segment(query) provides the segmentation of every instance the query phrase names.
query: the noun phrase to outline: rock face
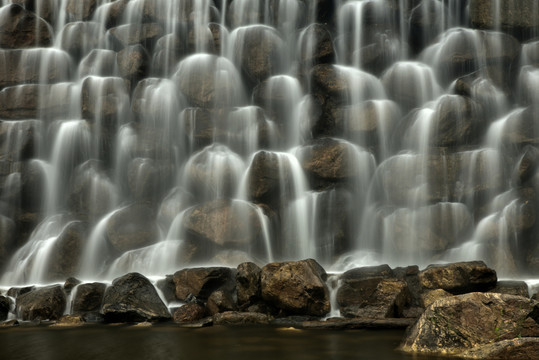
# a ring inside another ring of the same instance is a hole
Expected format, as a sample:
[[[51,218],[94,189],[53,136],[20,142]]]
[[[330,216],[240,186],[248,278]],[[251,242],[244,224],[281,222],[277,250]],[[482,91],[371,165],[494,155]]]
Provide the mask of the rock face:
[[[262,297],[266,302],[291,314],[319,316],[324,316],[330,311],[329,292],[325,282],[326,274],[323,268],[314,260],[310,259],[302,261],[274,263],[268,264],[262,268],[261,277],[261,291]]]
[[[102,283],[88,283],[77,286],[76,291],[73,299],[72,310],[73,314],[77,315],[81,315],[96,314],[100,311],[102,304],[106,288],[106,285]]]
[[[431,265],[419,273],[419,279],[420,283],[424,288],[431,289],[442,289],[454,294],[477,291],[485,291],[494,288],[497,282],[496,272],[492,269],[488,268],[484,262],[479,261],[467,262],[455,263],[447,265]]]
[[[539,338],[515,338],[517,339],[499,341],[494,343],[475,347],[460,354],[459,357],[465,359],[500,359],[523,360],[534,359],[539,358]]]
[[[18,296],[16,305],[17,307],[17,317],[23,320],[47,320],[45,319],[54,320],[58,319],[63,315],[66,305],[66,297],[61,285],[47,286],[49,287],[39,288]]]
[[[240,263],[237,268],[236,279],[237,302],[240,307],[247,307],[261,298],[260,280],[261,274],[261,268],[252,262]]]
[[[0,47],[5,49],[9,48],[14,49],[18,48],[37,47],[44,47],[52,45],[53,34],[50,27],[45,20],[26,10],[22,6],[15,4],[11,4],[0,8]]]
[[[425,354],[438,354],[457,355],[474,347],[516,338],[537,337],[539,333],[539,303],[527,298],[511,295],[484,293],[472,293],[441,299],[432,304],[409,331],[400,349],[406,352],[415,352]]]
[[[111,287],[107,288],[103,300],[102,312],[106,322],[129,322],[158,321],[170,319],[170,315],[167,308],[160,299],[155,289],[148,279],[137,273],[130,273],[114,280]]]

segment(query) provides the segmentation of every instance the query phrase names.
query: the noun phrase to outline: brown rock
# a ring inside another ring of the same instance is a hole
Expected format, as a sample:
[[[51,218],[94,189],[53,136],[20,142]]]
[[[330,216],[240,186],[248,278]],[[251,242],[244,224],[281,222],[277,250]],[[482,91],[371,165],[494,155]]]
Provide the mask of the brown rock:
[[[79,76],[83,78],[90,75],[103,77],[112,76],[118,76],[119,74],[116,61],[117,53],[111,50],[101,49],[94,49],[89,52],[87,56],[82,59],[79,64]]]
[[[484,262],[480,261],[475,261],[471,262],[463,262],[444,265],[430,265],[424,270],[419,273],[419,279],[422,286],[428,289],[442,289],[454,294],[478,291],[485,291],[494,288],[497,282],[496,272],[492,269],[488,268]]]
[[[428,290],[423,292],[420,296],[423,308],[427,308],[431,305],[436,301],[440,299],[453,296],[452,294],[442,289],[437,289],[433,290]]]
[[[47,22],[33,13],[16,4],[10,4],[0,8],[0,47],[7,49],[16,49],[34,47],[43,47],[52,46],[53,38],[52,30]]]
[[[55,285],[46,287],[39,288],[24,294],[17,296],[17,317],[23,320],[43,320],[47,319],[52,320],[57,320],[63,315],[66,304],[66,297],[61,285]]]
[[[118,42],[122,47],[126,47],[134,45],[140,45],[148,49],[152,49],[157,39],[164,35],[164,31],[162,26],[156,23],[145,23],[141,24],[131,24],[123,25],[110,29],[109,33],[114,41]]]
[[[51,326],[58,327],[75,327],[84,325],[85,321],[84,318],[78,315],[64,315],[54,324]]]
[[[257,302],[261,296],[260,280],[261,274],[261,269],[255,264],[251,262],[245,262],[247,263],[242,263],[237,266],[236,281],[237,300],[238,304],[241,308],[245,308]]]
[[[270,323],[270,319],[269,315],[260,313],[246,312],[242,312],[228,311],[221,313],[215,314],[213,317],[214,325],[238,326],[239,325],[266,325]]]
[[[73,295],[72,312],[76,315],[80,315],[87,316],[90,314],[97,314],[101,309],[102,304],[104,295],[106,288],[106,284],[95,282],[97,283],[87,283],[79,285],[76,289]]]
[[[97,0],[89,0],[85,1],[73,0],[68,0],[66,7],[66,12],[70,21],[87,21],[91,19],[93,15],[97,5]]]
[[[230,292],[221,290],[215,290],[209,297],[206,305],[208,312],[212,315],[223,312],[236,310],[237,306]]]
[[[159,233],[154,218],[155,216],[152,210],[145,205],[139,204],[132,204],[118,211],[111,217],[107,223],[107,227],[106,232],[108,241],[116,251],[123,252],[134,249],[153,244],[159,239]]]
[[[235,284],[234,277],[234,273],[232,269],[223,267],[210,267],[208,268],[193,268],[181,270],[175,273],[173,277],[173,280],[176,287],[176,297],[180,300],[186,300],[190,295],[205,301],[214,291],[221,289],[225,291],[233,291]]]
[[[105,34],[104,30],[101,24],[96,22],[84,22],[80,21],[66,24],[59,34],[61,48],[70,54],[74,59],[79,59],[87,55],[91,51],[99,46]]]
[[[499,359],[526,360],[539,358],[539,339],[535,338],[519,338],[521,337],[510,340],[505,340],[489,344],[478,346],[459,354],[459,358],[466,359]]]
[[[524,281],[514,281],[507,280],[503,281],[498,281],[495,288],[488,291],[494,293],[506,294],[525,297],[529,298],[530,296],[527,283]]]
[[[325,282],[326,274],[323,268],[315,260],[310,259],[306,260],[291,262],[273,263],[268,264],[262,268],[261,279],[261,290],[262,298],[267,302],[288,313],[301,315],[324,316],[330,311],[329,292]]]
[[[4,296],[0,296],[0,321],[4,321],[7,319],[11,304],[10,299]]]
[[[133,84],[137,83],[138,81],[147,76],[148,72],[149,72],[150,58],[145,48],[141,45],[137,44],[138,45],[131,45],[120,51],[117,56],[117,63],[119,72],[122,77],[128,80]]]
[[[206,316],[206,310],[204,306],[196,303],[189,303],[184,305],[183,305],[177,309],[174,313],[173,318],[174,322],[180,323],[184,323],[193,322],[200,320]]]
[[[48,280],[60,280],[70,276],[75,276],[78,272],[82,254],[86,243],[88,229],[86,223],[78,221],[72,221],[65,227],[54,244],[54,247],[48,259],[50,265],[47,274]]]
[[[471,293],[438,300],[429,307],[410,330],[400,347],[402,351],[436,355],[457,355],[474,347],[500,341],[513,339],[519,337],[537,337],[539,333],[539,325],[537,321],[538,303],[527,298],[510,295],[486,293]]]

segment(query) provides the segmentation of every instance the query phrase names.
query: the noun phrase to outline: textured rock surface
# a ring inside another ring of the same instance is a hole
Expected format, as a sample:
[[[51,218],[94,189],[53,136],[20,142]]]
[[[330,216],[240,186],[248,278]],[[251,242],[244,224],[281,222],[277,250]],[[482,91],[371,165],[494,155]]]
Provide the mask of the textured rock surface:
[[[130,273],[114,280],[111,286],[106,289],[103,300],[102,312],[106,322],[129,322],[158,321],[170,319],[171,317],[167,308],[160,298],[155,289],[148,279],[137,273]]]
[[[421,285],[428,289],[442,289],[452,293],[461,293],[477,291],[484,291],[495,287],[497,282],[496,272],[492,269],[488,268],[485,263],[478,261],[473,262],[467,262],[455,263],[447,265],[431,265],[419,273],[419,280]]]
[[[193,268],[181,270],[175,273],[173,277],[173,280],[176,287],[176,297],[181,300],[186,300],[190,295],[200,299],[205,300],[215,291],[221,289],[230,291],[234,289],[235,284],[234,277],[234,273],[233,269],[222,267],[211,267],[207,268]]]
[[[272,263],[268,264],[262,268],[261,279],[261,291],[262,297],[265,301],[286,312],[292,314],[297,314],[319,316],[324,316],[330,311],[329,292],[325,282],[326,274],[323,268],[311,258],[307,260],[292,262]]]
[[[42,288],[38,288],[34,290],[18,296],[16,304],[17,308],[17,317],[23,320],[47,320],[45,319],[54,320],[58,319],[63,315],[66,305],[66,297],[61,285],[54,285]]]

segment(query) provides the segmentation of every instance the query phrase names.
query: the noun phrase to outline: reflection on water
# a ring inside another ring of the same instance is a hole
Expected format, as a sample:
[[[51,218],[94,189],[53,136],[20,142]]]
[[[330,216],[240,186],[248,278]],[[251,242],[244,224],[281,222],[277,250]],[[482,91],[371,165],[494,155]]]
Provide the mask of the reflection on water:
[[[160,325],[149,328],[103,326],[99,325],[68,329],[48,328],[22,328],[0,329],[0,359],[10,360],[19,359],[42,359],[49,360],[74,359],[78,360],[91,359],[194,359],[198,360],[211,359],[227,360],[254,359],[258,360],[347,359],[370,359],[383,360],[406,359],[419,359],[394,351],[403,336],[403,331],[397,330],[371,331],[354,330],[346,331],[302,330],[265,327],[245,328],[227,328],[218,326],[199,329],[187,329],[166,325]],[[436,359],[420,357],[421,360]]]

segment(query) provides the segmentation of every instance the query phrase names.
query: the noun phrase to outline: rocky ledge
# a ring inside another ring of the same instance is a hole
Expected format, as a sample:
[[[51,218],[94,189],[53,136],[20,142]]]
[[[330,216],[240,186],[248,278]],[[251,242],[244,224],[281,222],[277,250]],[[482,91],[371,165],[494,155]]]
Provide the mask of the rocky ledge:
[[[404,352],[475,359],[539,359],[539,310],[538,293],[530,297],[526,283],[518,281],[498,281],[495,271],[480,261],[429,266],[421,271],[415,266],[393,269],[386,265],[356,268],[337,275],[330,275],[313,259],[306,260],[271,263],[261,268],[253,263],[242,263],[235,268],[221,267],[205,267],[182,269],[153,284],[141,274],[130,273],[116,279],[111,284],[97,283],[81,283],[75,279],[68,279],[64,286],[58,285],[39,287],[12,288],[0,297],[0,326],[7,327],[22,324],[42,324],[58,326],[79,326],[88,323],[136,323],[146,326],[156,322],[172,322],[185,327],[198,327],[214,325],[239,326],[253,325],[280,326],[314,329],[408,328],[399,350]]]

